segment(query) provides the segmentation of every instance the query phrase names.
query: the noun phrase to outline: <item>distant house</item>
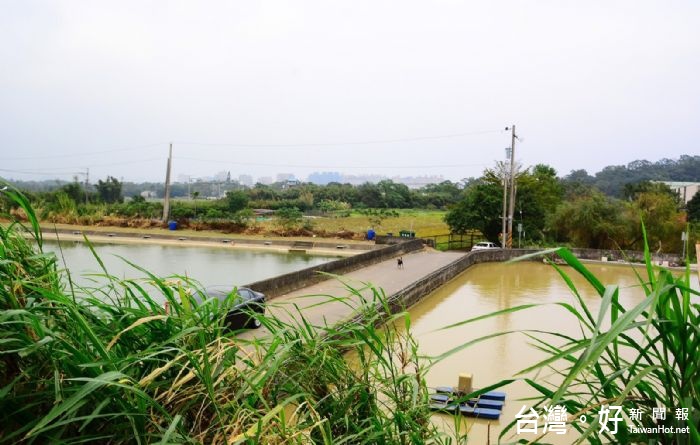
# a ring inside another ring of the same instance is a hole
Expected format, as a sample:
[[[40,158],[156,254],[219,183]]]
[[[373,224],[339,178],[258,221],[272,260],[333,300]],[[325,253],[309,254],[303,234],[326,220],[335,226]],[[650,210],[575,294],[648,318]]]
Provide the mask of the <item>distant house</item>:
[[[687,204],[700,190],[700,182],[675,182],[659,181],[668,186],[679,195],[684,204]]]
[[[153,198],[157,198],[157,193],[154,191],[142,191],[139,195],[145,199]]]
[[[298,180],[294,179],[286,179],[282,184],[282,189],[287,189],[295,187],[300,185],[302,183]]]

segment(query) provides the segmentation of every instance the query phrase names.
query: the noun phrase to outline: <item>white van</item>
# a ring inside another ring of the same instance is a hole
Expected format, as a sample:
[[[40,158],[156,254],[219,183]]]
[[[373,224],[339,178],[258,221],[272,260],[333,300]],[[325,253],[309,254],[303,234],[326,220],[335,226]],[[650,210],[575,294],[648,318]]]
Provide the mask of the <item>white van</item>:
[[[471,250],[473,251],[477,250],[496,249],[501,248],[494,243],[490,242],[479,242],[473,246]]]

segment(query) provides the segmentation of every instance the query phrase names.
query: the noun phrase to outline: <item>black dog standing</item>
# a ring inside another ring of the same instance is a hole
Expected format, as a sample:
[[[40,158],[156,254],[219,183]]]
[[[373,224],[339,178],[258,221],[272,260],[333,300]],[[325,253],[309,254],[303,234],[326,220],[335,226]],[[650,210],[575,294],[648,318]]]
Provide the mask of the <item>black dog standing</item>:
[[[403,261],[402,257],[399,257],[397,260],[397,266],[399,269],[403,269]]]

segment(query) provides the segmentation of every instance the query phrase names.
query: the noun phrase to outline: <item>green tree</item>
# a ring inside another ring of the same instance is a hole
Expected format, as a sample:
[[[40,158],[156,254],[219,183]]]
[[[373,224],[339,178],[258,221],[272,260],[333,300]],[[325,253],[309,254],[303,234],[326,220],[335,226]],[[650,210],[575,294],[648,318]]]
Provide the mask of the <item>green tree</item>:
[[[464,198],[451,208],[445,216],[445,221],[448,225],[452,233],[462,234],[470,230],[478,230],[490,241],[501,244],[498,236],[501,231],[502,201],[502,186],[493,182],[480,181],[472,184],[465,192]]]
[[[465,189],[463,199],[451,208],[444,219],[453,233],[462,233],[474,229],[479,230],[490,241],[500,243],[499,234],[502,230],[503,188],[502,178],[510,173],[509,166],[498,162],[495,168],[485,170],[481,179],[472,183]],[[553,213],[562,200],[564,192],[553,168],[539,163],[530,171],[517,168],[516,181],[517,190],[513,229],[515,232],[518,222],[522,221],[530,238],[544,238],[546,217]]]
[[[687,210],[688,220],[692,222],[700,222],[700,192],[697,192],[687,204]]]
[[[325,200],[345,202],[355,205],[359,202],[358,188],[353,186],[350,184],[343,184],[336,182],[332,182],[324,186],[320,186],[313,192],[317,202],[321,202]]]
[[[270,200],[279,199],[279,192],[273,188],[271,186],[259,183],[256,183],[254,187],[248,191],[248,195],[251,200]]]
[[[561,180],[561,184],[564,190],[564,193],[567,199],[571,200],[584,195],[590,194],[594,187],[595,179],[594,177],[589,175],[586,170],[582,169],[577,170],[573,170]]]
[[[303,215],[301,211],[297,208],[289,207],[278,209],[275,213],[279,223],[284,229],[289,230],[293,229],[299,226],[303,219]]]
[[[623,186],[623,197],[630,201],[635,200],[641,193],[658,193],[667,195],[675,201],[678,206],[680,206],[680,199],[677,193],[676,193],[667,185],[663,183],[647,181],[646,180],[633,183],[628,183]]]
[[[361,204],[365,207],[370,208],[380,208],[384,207],[384,200],[382,195],[382,191],[378,185],[367,182],[358,187],[358,199]]]
[[[73,182],[66,184],[61,187],[61,191],[70,198],[73,202],[78,203],[85,201],[85,191],[81,184],[77,180]]]
[[[545,240],[545,221],[547,217],[555,212],[558,205],[562,202],[564,195],[564,188],[552,167],[542,164],[538,164],[529,172],[523,173],[518,179],[515,212],[514,216],[515,222],[521,222],[529,239]],[[516,226],[514,223],[514,231]]]
[[[377,185],[382,196],[382,207],[387,208],[410,208],[412,204],[411,199],[411,193],[409,188],[404,184],[396,183],[390,180],[382,180]]]
[[[250,222],[255,217],[254,212],[250,209],[246,208],[238,211],[233,214],[231,218],[231,222],[239,226],[244,228],[248,226]]]
[[[249,200],[248,195],[243,191],[230,191],[226,193],[226,206],[229,211],[233,213],[237,212],[244,209],[248,206]]]
[[[108,176],[106,181],[98,180],[96,187],[100,200],[105,203],[115,203],[122,202],[123,199],[122,194],[122,183],[112,176]]]
[[[444,208],[450,205],[456,204],[462,196],[462,190],[459,186],[459,184],[448,181],[444,181],[438,184],[430,184],[419,189],[417,193],[422,202],[423,206],[432,206],[436,208]]]
[[[557,241],[571,242],[577,247],[596,248],[600,249],[611,248],[618,248],[620,240],[624,240],[628,222],[624,215],[625,202],[607,196],[598,191],[594,191],[588,195],[581,196],[574,200],[562,203],[547,219],[547,229]]]
[[[640,226],[640,219],[644,222],[650,246],[662,252],[679,252],[681,248],[681,234],[684,229],[685,224],[682,212],[678,208],[678,196],[662,188],[651,188],[659,191],[640,192],[629,208],[627,227],[631,229],[627,242],[621,244],[626,248],[638,250],[643,247],[643,236]]]

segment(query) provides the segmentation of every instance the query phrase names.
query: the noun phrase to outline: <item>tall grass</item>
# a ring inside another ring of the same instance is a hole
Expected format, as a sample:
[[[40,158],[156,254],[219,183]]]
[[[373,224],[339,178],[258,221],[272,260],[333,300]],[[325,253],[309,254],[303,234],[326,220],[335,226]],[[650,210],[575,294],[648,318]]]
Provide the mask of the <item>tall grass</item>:
[[[580,329],[579,337],[548,331],[510,331],[490,333],[458,346],[435,358],[439,360],[475,344],[500,336],[515,333],[524,333],[535,347],[547,357],[515,374],[536,392],[527,405],[542,415],[545,407],[564,406],[568,415],[569,427],[579,432],[573,443],[700,444],[700,297],[700,292],[690,288],[690,269],[676,276],[667,269],[653,265],[643,229],[645,242],[645,274],[635,272],[646,297],[630,307],[624,306],[619,300],[620,290],[616,284],[603,284],[567,248],[559,248],[521,257],[514,261],[530,260],[534,257],[556,255],[557,262],[549,261],[569,287],[576,303],[558,302],[571,316],[571,323]],[[566,269],[557,264],[559,259],[584,278],[600,297],[600,306],[596,313],[583,299]],[[498,441],[516,440],[520,443],[547,443],[547,434],[525,437],[516,433],[517,419],[513,419],[500,433]],[[524,304],[459,322],[440,329],[448,329],[519,311],[536,309],[540,304]],[[614,434],[614,424],[601,425],[600,409],[606,407],[621,407],[623,415]],[[515,380],[508,378],[485,389],[507,386]],[[665,413],[665,419],[657,419],[652,415],[655,409]],[[630,415],[633,410],[643,410],[640,417]],[[684,419],[676,410],[686,410],[688,418]],[[628,427],[647,430],[640,433]],[[586,422],[580,422],[581,416],[586,416]]]
[[[12,223],[0,232],[0,443],[280,443],[401,444],[452,443],[431,424],[424,377],[431,365],[421,358],[405,312],[393,315],[406,321],[406,332],[399,334],[386,319],[388,301],[380,289],[350,290],[366,304],[361,307],[366,323],[346,323],[331,327],[314,327],[297,311],[290,311],[289,321],[260,316],[268,335],[249,341],[225,331],[225,316],[234,300],[195,302],[190,293],[203,291],[197,282],[179,276],[175,282],[148,274],[149,280],[121,280],[104,272],[108,284],[93,288],[79,288],[66,279],[55,256],[42,253],[42,238],[34,212],[22,195],[11,189],[4,193],[28,214],[28,224]],[[586,305],[564,269],[554,264],[575,295],[577,304],[562,303],[582,332],[579,339],[554,332],[526,332],[534,345],[549,356],[521,372],[524,376],[536,371],[553,377],[551,383],[524,378],[539,395],[531,404],[536,408],[558,404],[566,407],[582,443],[700,443],[700,372],[700,307],[689,285],[689,271],[677,278],[666,270],[654,267],[646,251],[646,275],[638,277],[647,297],[631,308],[621,305],[617,286],[603,284],[565,249],[552,250],[595,288],[602,300],[597,314]],[[652,408],[688,408],[689,421],[679,420],[669,411],[664,426],[689,427],[689,434],[633,435],[622,427],[616,435],[601,430],[593,413],[605,404],[647,409],[641,420],[625,420],[637,426],[657,426],[648,415]],[[525,305],[470,319],[458,325],[533,307]],[[441,359],[474,343],[506,333],[493,333],[435,357]],[[580,414],[589,414],[590,425],[576,422]],[[173,310],[166,314],[160,302],[165,299]],[[343,355],[350,350],[357,359],[350,362]],[[512,382],[507,380],[482,389],[487,390]],[[515,421],[500,436],[507,437]]]
[[[581,333],[578,337],[567,336],[559,332],[525,332],[534,347],[543,352],[546,358],[519,372],[536,393],[529,406],[541,414],[543,407],[559,405],[565,407],[569,415],[570,427],[580,432],[574,443],[601,444],[605,443],[700,444],[700,304],[699,293],[690,287],[690,270],[686,268],[685,272],[676,277],[669,270],[654,266],[647,246],[645,250],[645,271],[637,276],[645,297],[633,306],[625,307],[619,300],[619,287],[614,284],[603,285],[568,249],[554,249],[539,254],[555,254],[591,285],[601,298],[598,313],[588,306],[573,283],[566,269],[551,262],[574,295],[576,304],[558,303],[566,308]],[[620,406],[625,414],[615,433],[611,423],[602,428],[600,410],[606,406]],[[510,436],[518,420],[513,420],[500,434],[500,440]],[[627,426],[638,428],[673,427],[652,432],[637,433]],[[653,409],[665,411],[665,419],[654,419]],[[687,410],[688,420],[677,415],[678,409]],[[525,305],[507,311],[525,310],[538,305]],[[629,415],[633,410],[642,409],[641,418]],[[540,377],[536,380],[525,377],[534,373]],[[543,433],[533,444],[547,439]],[[587,423],[579,422],[580,416],[586,416]],[[687,433],[678,431],[687,427]],[[458,324],[471,323],[472,319]],[[530,259],[531,255],[519,259]],[[507,384],[509,380],[496,385]]]
[[[426,388],[414,338],[409,334],[397,334],[388,322],[383,329],[376,328],[384,314],[375,309],[385,296],[374,288],[364,310],[369,322],[363,325],[348,323],[332,328],[316,328],[297,312],[290,322],[260,316],[269,334],[260,339],[246,341],[224,329],[226,312],[234,302],[211,299],[198,304],[189,294],[202,291],[198,283],[180,276],[177,283],[149,274],[149,280],[120,280],[105,273],[107,285],[86,289],[67,283],[56,257],[42,252],[42,240],[35,215],[24,196],[10,189],[5,194],[24,209],[30,222],[24,225],[14,222],[0,232],[0,443],[266,443],[358,443],[403,444],[442,443],[448,441],[430,424]],[[346,351],[354,351],[359,361],[351,364],[342,356]],[[167,300],[173,312],[166,314],[159,301]]]

